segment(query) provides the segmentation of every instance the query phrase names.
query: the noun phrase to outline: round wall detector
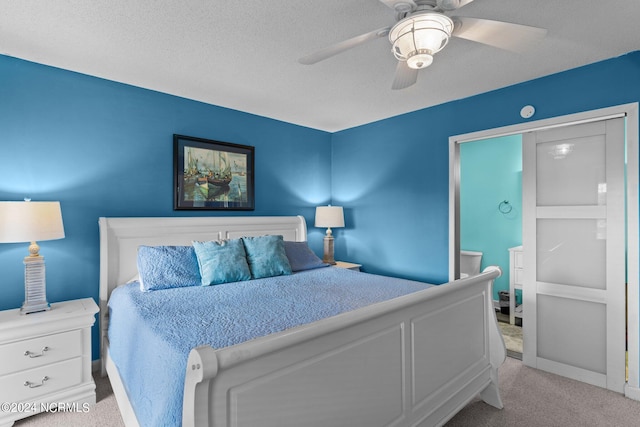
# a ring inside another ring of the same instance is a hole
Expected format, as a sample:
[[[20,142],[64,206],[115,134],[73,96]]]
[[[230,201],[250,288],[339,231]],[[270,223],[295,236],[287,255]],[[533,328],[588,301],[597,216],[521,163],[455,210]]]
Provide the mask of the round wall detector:
[[[534,107],[530,105],[526,105],[521,109],[520,114],[522,118],[529,118],[533,116],[535,112],[535,108]]]

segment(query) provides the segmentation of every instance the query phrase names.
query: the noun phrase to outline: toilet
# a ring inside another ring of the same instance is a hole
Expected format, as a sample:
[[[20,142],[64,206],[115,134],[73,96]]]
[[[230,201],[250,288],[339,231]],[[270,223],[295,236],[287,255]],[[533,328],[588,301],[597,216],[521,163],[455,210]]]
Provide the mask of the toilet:
[[[483,253],[482,252],[461,250],[460,253],[460,278],[463,278],[479,274],[480,272]]]

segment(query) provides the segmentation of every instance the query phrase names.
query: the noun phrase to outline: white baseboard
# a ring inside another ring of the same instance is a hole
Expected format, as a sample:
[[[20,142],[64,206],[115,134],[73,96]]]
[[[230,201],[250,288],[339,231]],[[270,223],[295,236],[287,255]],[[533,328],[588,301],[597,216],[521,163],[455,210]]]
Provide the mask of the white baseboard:
[[[624,389],[624,393],[626,397],[637,401],[640,401],[640,388],[633,387],[631,386],[627,383]]]

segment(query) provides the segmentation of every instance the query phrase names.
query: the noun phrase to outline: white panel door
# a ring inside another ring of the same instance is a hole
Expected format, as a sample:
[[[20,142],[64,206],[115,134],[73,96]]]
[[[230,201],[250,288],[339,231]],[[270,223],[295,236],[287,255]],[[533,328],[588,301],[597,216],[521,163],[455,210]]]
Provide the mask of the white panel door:
[[[624,189],[625,153],[624,118],[618,118],[527,133],[523,135],[523,222],[524,282],[523,295],[525,314],[523,323],[524,343],[523,361],[526,365],[620,392],[624,391],[625,375],[625,208]]]

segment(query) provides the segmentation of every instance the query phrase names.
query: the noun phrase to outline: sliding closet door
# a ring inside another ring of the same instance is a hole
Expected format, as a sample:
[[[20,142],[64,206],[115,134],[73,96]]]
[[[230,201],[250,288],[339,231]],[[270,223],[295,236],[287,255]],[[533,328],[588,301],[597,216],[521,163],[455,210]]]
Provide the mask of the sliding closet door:
[[[524,364],[623,393],[625,380],[625,236],[624,193],[625,152],[624,118],[619,118],[523,134],[523,183],[524,313]]]

